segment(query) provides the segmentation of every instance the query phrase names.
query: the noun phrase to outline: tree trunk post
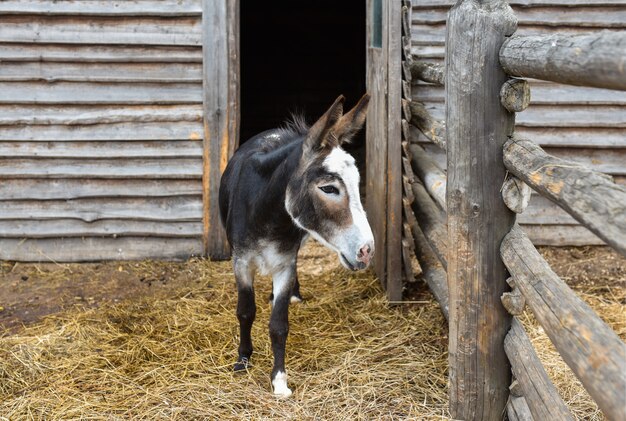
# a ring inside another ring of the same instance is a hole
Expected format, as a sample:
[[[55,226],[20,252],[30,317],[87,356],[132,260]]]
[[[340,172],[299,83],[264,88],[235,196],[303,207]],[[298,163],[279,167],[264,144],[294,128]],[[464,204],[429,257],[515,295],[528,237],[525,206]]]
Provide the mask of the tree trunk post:
[[[448,277],[450,316],[449,351],[450,379],[450,411],[452,418],[467,420],[500,420],[506,407],[512,373],[504,348],[504,340],[512,319],[500,301],[500,296],[508,290],[506,269],[499,256],[500,243],[514,223],[514,215],[504,204],[500,191],[506,172],[503,162],[502,146],[513,132],[514,116],[501,105],[499,92],[508,78],[499,63],[498,54],[506,36],[510,36],[516,29],[516,19],[505,0],[461,0],[451,9],[447,22],[446,59],[446,124],[448,179],[446,200],[448,212]]]

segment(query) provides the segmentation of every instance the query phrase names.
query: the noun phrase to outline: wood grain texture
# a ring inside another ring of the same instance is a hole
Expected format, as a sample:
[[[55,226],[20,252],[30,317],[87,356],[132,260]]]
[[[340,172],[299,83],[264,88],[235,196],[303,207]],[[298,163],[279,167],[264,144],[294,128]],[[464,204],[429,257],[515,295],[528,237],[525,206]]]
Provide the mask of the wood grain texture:
[[[0,42],[25,43],[87,44],[126,45],[130,44],[143,45],[165,45],[198,46],[202,44],[201,26],[200,19],[196,17],[183,17],[174,19],[151,17],[137,17],[122,19],[118,17],[105,17],[95,16],[78,19],[74,17],[58,16],[39,16],[5,15],[0,17],[0,24],[3,29],[0,33]]]
[[[412,101],[410,106],[411,108],[411,124],[418,128],[431,142],[438,146],[444,151],[446,148],[445,129],[446,130],[445,120],[438,120],[432,117],[432,116],[423,104],[417,101]]]
[[[160,222],[136,220],[101,220],[89,222],[73,219],[47,219],[45,220],[14,220],[6,221],[0,220],[0,238],[49,238],[88,237],[105,236],[109,237],[130,236],[182,237],[200,237],[202,233],[202,221],[192,222]]]
[[[531,97],[530,92],[530,85],[526,80],[513,78],[506,81],[502,86],[500,93],[501,104],[510,112],[520,112],[525,110],[529,106]]]
[[[524,181],[535,190],[548,197],[618,251],[626,256],[626,188],[615,183],[606,175],[595,172],[575,163],[562,160],[546,154],[540,147],[528,140],[512,139],[504,145],[504,163],[511,172]]]
[[[546,246],[574,246],[597,245],[606,245],[603,241],[585,227],[580,225],[530,225],[526,224],[522,226],[533,243],[532,244]]]
[[[0,90],[3,94],[0,98],[0,104],[126,104],[198,104],[202,102],[202,91],[199,84],[177,83],[135,83],[130,87],[123,84],[114,83],[66,82],[49,83],[45,82],[0,82]]]
[[[4,62],[55,62],[88,63],[202,63],[202,51],[200,46],[189,47],[179,46],[143,46],[121,45],[112,46],[102,45],[79,45],[16,43],[0,43],[0,60]]]
[[[623,5],[623,0],[510,0],[509,3],[512,6],[561,6],[565,7],[586,6],[591,5],[598,6]],[[455,4],[455,0],[413,0],[412,5],[413,9],[441,7],[445,6],[450,7]]]
[[[411,118],[403,110],[409,107],[403,107],[401,87],[402,73],[401,67],[403,46],[401,34],[398,30],[401,26],[401,2],[387,2],[386,22],[383,26],[383,32],[386,32],[387,40],[387,133],[387,227],[386,232],[387,240],[387,273],[386,288],[387,296],[390,301],[398,301],[402,299],[403,282],[401,254],[402,214],[402,182],[401,119],[404,112],[405,119]],[[410,42],[406,45],[410,49]]]
[[[514,215],[502,202],[500,190],[505,174],[500,147],[513,132],[514,118],[500,103],[499,94],[502,84],[508,79],[498,61],[498,53],[505,37],[513,33],[516,27],[515,17],[506,2],[461,0],[451,10],[447,21],[446,62],[446,134],[448,173],[447,197],[448,253],[448,281],[450,300],[450,325],[449,344],[450,414],[454,419],[499,419],[505,410],[511,379],[510,369],[502,344],[510,324],[510,316],[500,302],[500,295],[509,288],[506,283],[506,269],[498,256],[500,242],[514,223]]]
[[[19,178],[94,178],[127,179],[133,178],[198,179],[202,178],[202,159],[99,159],[95,160],[79,159],[4,159],[0,159],[0,177]]]
[[[416,181],[411,185],[415,201],[411,204],[411,208],[418,222],[420,228],[432,250],[440,261],[444,268],[447,268],[448,241],[447,234],[448,234],[445,219],[445,212],[443,212],[437,207],[420,181]]]
[[[142,106],[134,105],[98,106],[94,105],[84,106],[73,106],[23,105],[19,106],[13,105],[0,105],[0,125],[44,125],[48,124],[69,125],[84,125],[132,122],[142,123],[157,122],[201,121],[203,113],[201,104],[195,105],[162,105]]]
[[[203,0],[202,34],[203,44],[203,87],[202,91],[204,119],[203,182],[203,204],[204,224],[203,237],[205,252],[209,257],[216,259],[225,259],[229,257],[229,248],[225,231],[220,221],[218,199],[218,195],[220,179],[230,157],[231,143],[236,143],[236,133],[239,128],[231,124],[231,113],[236,112],[233,108],[235,92],[228,72],[238,71],[239,65],[238,57],[230,53],[237,47],[231,43],[236,40],[229,36],[229,21],[233,10],[238,8],[238,0]],[[235,8],[228,5],[234,1]]]
[[[8,62],[0,66],[0,82],[44,81],[48,83],[61,82],[125,82],[152,83],[156,82],[167,83],[202,83],[202,69],[200,63],[67,63],[39,61],[41,62]]]
[[[436,64],[420,61],[414,61],[410,66],[411,74],[414,79],[443,86],[444,84],[444,68],[442,65]]]
[[[438,259],[430,247],[424,235],[421,231],[409,204],[406,200],[403,204],[404,214],[411,231],[414,241],[414,247],[415,255],[420,264],[422,270],[421,277],[427,284],[433,295],[439,304],[443,314],[448,321],[449,317],[449,304],[447,278],[446,272]]]
[[[501,256],[509,271],[514,278],[517,286],[525,296],[527,304],[565,361],[582,383],[608,419],[626,419],[626,402],[623,398],[623,392],[626,388],[626,346],[612,329],[605,324],[585,302],[579,298],[554,272],[533,246],[521,228],[516,225],[504,239],[501,246]]]
[[[148,142],[142,141],[130,142],[5,142],[0,141],[0,156],[4,158],[77,158],[97,159],[108,158],[202,158],[202,142],[180,141],[160,141]]]
[[[411,163],[413,171],[420,179],[428,192],[442,210],[446,211],[446,189],[447,181],[446,176],[443,172],[430,157],[422,147],[418,145],[410,145],[411,157]]]
[[[516,177],[508,177],[505,181],[502,188],[502,198],[507,207],[512,211],[518,214],[524,212],[530,202],[531,196],[531,190],[529,186]]]
[[[107,238],[90,237],[84,238],[48,239],[6,239],[0,238],[0,260],[35,262],[92,262],[107,260],[143,260],[148,259],[171,260],[185,260],[190,257],[202,255],[202,241],[200,237],[184,238],[134,237]]]
[[[15,125],[11,126],[5,125],[0,131],[0,141],[30,142],[53,141],[60,143],[67,142],[94,142],[107,141],[111,142],[130,141],[154,141],[175,140],[181,143],[200,143],[204,135],[201,122],[183,121],[181,122],[137,122],[101,124],[69,125],[55,124],[56,125],[41,124]]]
[[[511,396],[508,403],[506,408],[507,414],[509,421],[534,421],[532,414],[524,397]]]
[[[170,17],[185,16],[200,16],[202,12],[200,0],[139,0],[111,1],[101,0],[85,2],[63,0],[59,1],[43,0],[4,0],[0,5],[0,14],[5,15],[18,14],[37,15],[98,16],[166,16]]]
[[[552,420],[557,421],[574,419],[568,408],[559,395],[554,385],[550,380],[530,341],[522,325],[517,319],[513,318],[510,330],[505,339],[504,346],[511,365],[513,374],[518,382],[524,398],[534,419],[539,420]]]
[[[3,211],[0,215],[0,220],[39,219],[64,219],[71,218],[89,222],[105,219],[129,219],[151,221],[193,222],[202,220],[202,204],[199,196],[179,196],[177,197],[154,197],[150,198],[136,197],[117,198],[113,200],[109,198],[100,198],[38,201],[20,200],[2,202]]]
[[[373,261],[373,267],[383,287],[386,286],[386,273],[387,251],[386,241],[387,213],[387,186],[385,174],[387,173],[387,140],[386,136],[387,128],[387,104],[385,96],[387,69],[385,63],[386,52],[384,48],[368,47],[366,54],[367,63],[366,70],[367,89],[371,94],[366,123],[366,197],[365,206],[376,244],[376,251]],[[372,16],[373,0],[367,0],[368,16]],[[368,45],[371,45],[371,25],[367,25]],[[383,46],[387,38],[383,32]]]
[[[203,194],[200,180],[179,180],[163,179],[159,180],[141,179],[89,179],[85,178],[77,179],[5,179],[0,185],[0,201],[19,200],[38,200],[92,198],[107,198],[112,199],[118,197],[158,197],[199,195]]]
[[[500,54],[500,62],[507,73],[513,76],[522,77],[527,77],[577,85],[626,90],[626,69],[623,64],[626,60],[626,32],[605,32],[597,34],[584,34],[573,36],[556,35],[550,36],[514,36],[508,39],[502,47]]]

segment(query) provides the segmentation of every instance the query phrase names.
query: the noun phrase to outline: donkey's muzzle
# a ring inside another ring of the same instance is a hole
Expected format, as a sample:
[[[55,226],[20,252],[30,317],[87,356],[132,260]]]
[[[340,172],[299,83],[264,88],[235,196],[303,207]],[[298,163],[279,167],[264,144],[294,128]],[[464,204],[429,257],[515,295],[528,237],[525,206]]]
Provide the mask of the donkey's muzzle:
[[[373,244],[364,244],[359,250],[357,254],[357,261],[363,263],[364,265],[363,269],[364,268],[368,266],[373,256],[374,252]]]

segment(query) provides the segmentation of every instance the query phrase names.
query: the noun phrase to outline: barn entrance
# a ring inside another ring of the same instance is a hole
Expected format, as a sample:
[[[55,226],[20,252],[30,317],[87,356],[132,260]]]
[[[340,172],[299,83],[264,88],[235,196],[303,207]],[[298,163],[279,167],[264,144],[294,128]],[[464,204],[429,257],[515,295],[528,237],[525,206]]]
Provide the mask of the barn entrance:
[[[314,2],[294,2],[290,0],[276,0],[269,2],[241,2],[240,38],[241,58],[241,120],[240,143],[244,142],[257,133],[281,125],[291,112],[303,112],[310,124],[326,110],[340,93],[346,96],[346,109],[354,105],[366,90],[366,67],[365,2],[361,0],[318,0]],[[348,147],[360,164],[364,165],[364,133]]]

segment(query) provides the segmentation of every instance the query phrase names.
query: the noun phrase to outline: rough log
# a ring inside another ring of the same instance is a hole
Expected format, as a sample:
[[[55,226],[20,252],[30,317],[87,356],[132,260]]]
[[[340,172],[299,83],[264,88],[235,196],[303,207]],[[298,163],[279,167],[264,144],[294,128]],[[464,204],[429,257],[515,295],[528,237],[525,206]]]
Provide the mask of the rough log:
[[[513,176],[514,177],[508,177],[505,181],[502,188],[502,197],[507,207],[512,211],[518,214],[522,213],[527,208],[531,198],[532,191],[528,185],[518,178]]]
[[[410,122],[415,126],[431,141],[442,149],[446,151],[445,129],[446,130],[445,122],[434,119],[426,109],[423,104],[413,100],[410,105],[411,113],[411,118]]]
[[[449,316],[449,305],[447,279],[446,273],[439,261],[428,244],[426,239],[421,231],[413,213],[410,208],[410,204],[404,201],[404,212],[414,240],[414,249],[416,257],[420,264],[422,272],[421,276],[428,285],[435,298],[440,305],[442,312],[448,321]]]
[[[546,154],[539,146],[528,140],[518,139],[511,139],[504,145],[504,162],[507,169],[534,189],[549,198],[622,254],[626,256],[626,188],[613,182],[609,176],[590,170],[579,164],[563,160]]]
[[[446,92],[446,135],[448,176],[447,195],[448,237],[448,280],[450,299],[449,365],[450,369],[450,412],[453,419],[500,419],[506,407],[511,379],[509,364],[502,345],[510,324],[511,317],[502,305],[499,296],[508,289],[506,269],[498,256],[498,246],[514,222],[514,215],[503,203],[500,192],[506,171],[502,162],[501,146],[513,132],[514,116],[501,105],[499,95],[502,85],[508,78],[498,61],[499,50],[506,37],[516,30],[516,18],[505,0],[460,0],[451,10],[447,21],[446,64],[445,88]]]
[[[411,162],[413,171],[422,181],[426,189],[441,209],[446,210],[446,187],[447,181],[446,176],[424,149],[419,145],[414,144],[409,147],[411,154]]]
[[[444,84],[444,70],[443,65],[426,62],[416,61],[412,63],[410,68],[412,77],[419,80],[430,83],[443,86]]]
[[[503,106],[510,112],[520,112],[526,109],[530,105],[531,97],[531,92],[529,83],[526,80],[513,78],[506,81],[502,86],[500,93],[500,99]]]
[[[575,85],[626,90],[626,32],[602,32],[588,34],[576,35],[554,34],[556,35],[513,36],[504,43],[500,51],[500,62],[505,71],[511,76],[533,78]]]
[[[520,322],[514,317],[510,330],[505,339],[504,346],[511,365],[513,373],[534,419],[539,420],[550,420],[557,421],[574,419],[566,405],[559,395],[555,387],[548,377],[533,347]]]
[[[525,398],[521,397],[511,396],[507,405],[507,414],[509,421],[534,421],[532,415]]]
[[[421,230],[432,249],[439,259],[444,267],[447,268],[447,259],[446,255],[448,250],[447,228],[445,224],[445,214],[435,204],[422,184],[418,180],[411,185],[415,199],[411,206]]]
[[[626,402],[622,393],[626,388],[626,346],[612,329],[603,322],[590,307],[573,292],[552,270],[548,264],[537,251],[520,227],[516,225],[501,243],[501,257],[515,281],[516,285],[525,296],[527,304],[563,358],[609,420],[626,420]]]
[[[502,294],[501,299],[502,303],[508,312],[512,315],[517,315],[522,314],[525,306],[525,299],[524,297],[518,288],[516,288],[515,283],[513,278],[508,278],[507,282],[512,289],[510,292],[506,292]]]

